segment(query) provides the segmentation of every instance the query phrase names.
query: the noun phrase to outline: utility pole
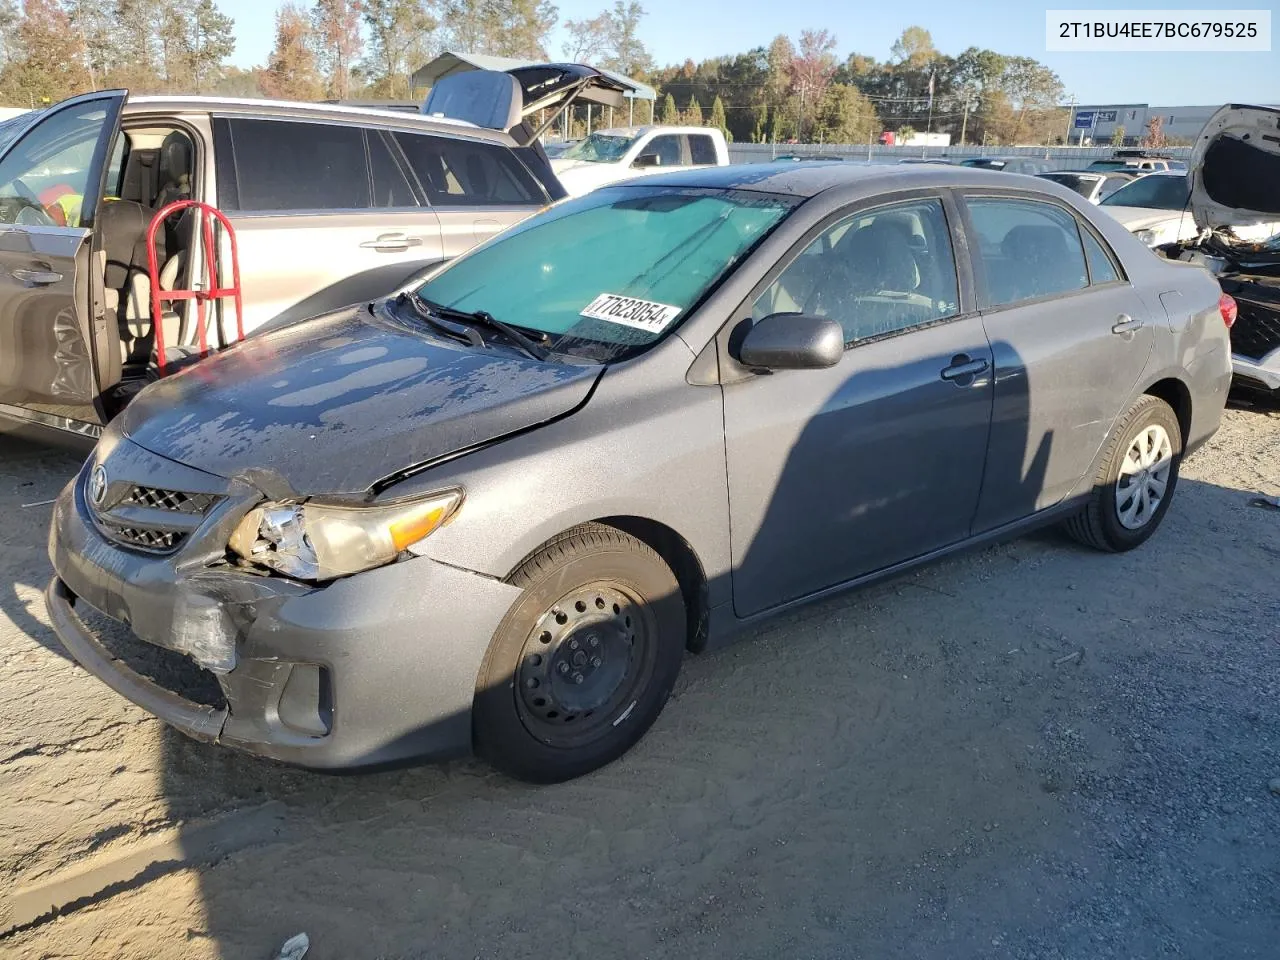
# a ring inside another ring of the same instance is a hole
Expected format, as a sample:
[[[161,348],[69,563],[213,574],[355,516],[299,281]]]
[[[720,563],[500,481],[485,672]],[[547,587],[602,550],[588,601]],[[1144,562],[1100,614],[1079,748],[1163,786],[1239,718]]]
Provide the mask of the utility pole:
[[[933,110],[934,104],[935,74],[933,69],[931,69],[928,88],[928,114],[925,143],[922,147],[921,157],[926,157],[928,146],[931,140]]]
[[[1069,146],[1072,127],[1074,121],[1076,98],[1073,93],[1070,98],[1066,132],[1063,142]]]

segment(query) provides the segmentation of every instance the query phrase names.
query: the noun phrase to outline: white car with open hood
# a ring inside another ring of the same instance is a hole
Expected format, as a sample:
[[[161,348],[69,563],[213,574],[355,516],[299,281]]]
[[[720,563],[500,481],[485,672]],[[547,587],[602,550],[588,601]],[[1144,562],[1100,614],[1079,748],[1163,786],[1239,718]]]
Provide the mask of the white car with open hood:
[[[1120,188],[1100,202],[1100,206],[1150,247],[1196,239],[1201,231],[1191,205],[1192,182],[1190,172],[1160,171],[1143,176]],[[1280,223],[1253,223],[1233,224],[1232,228],[1238,238],[1244,240],[1264,240],[1280,231]]]
[[[1170,258],[1200,263],[1216,275],[1224,291],[1235,299],[1238,313],[1231,331],[1233,365],[1238,385],[1257,390],[1280,392],[1280,108],[1229,103],[1218,110],[1205,125],[1192,152],[1189,168],[1189,212],[1198,233],[1194,239],[1161,247],[1160,252]]]

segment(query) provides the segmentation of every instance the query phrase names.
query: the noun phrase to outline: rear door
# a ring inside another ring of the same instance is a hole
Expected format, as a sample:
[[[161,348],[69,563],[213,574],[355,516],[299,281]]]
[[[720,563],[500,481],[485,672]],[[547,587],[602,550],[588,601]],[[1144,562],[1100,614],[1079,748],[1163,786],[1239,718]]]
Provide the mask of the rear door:
[[[443,255],[452,258],[544,207],[551,201],[542,186],[508,148],[498,143],[432,134],[402,131],[394,133],[394,138],[421,193],[439,218]]]
[[[300,318],[390,293],[423,265],[445,256],[438,218],[415,188],[391,134],[354,124],[267,117],[213,117],[218,205],[231,219],[238,243],[247,330],[281,316]],[[221,264],[230,262],[225,242]]]
[[[97,422],[101,419],[94,407],[101,387],[111,380],[112,360],[118,369],[119,333],[109,328],[99,300],[91,302],[92,227],[101,192],[102,174],[126,92],[110,91],[72,99],[54,107],[8,146],[0,158],[0,406],[27,419]]]
[[[981,309],[995,364],[995,384],[991,432],[982,489],[974,525],[975,535],[1060,503],[1083,478],[1144,371],[1154,343],[1153,318],[1101,237],[1064,205],[1025,196],[996,194],[965,197],[966,217]]]

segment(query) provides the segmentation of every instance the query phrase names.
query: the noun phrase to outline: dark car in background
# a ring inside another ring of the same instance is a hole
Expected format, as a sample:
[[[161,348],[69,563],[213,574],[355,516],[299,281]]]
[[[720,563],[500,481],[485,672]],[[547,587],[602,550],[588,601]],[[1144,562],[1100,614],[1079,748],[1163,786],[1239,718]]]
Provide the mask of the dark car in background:
[[[115,690],[190,735],[311,768],[349,768],[474,751],[508,773],[534,781],[566,780],[611,762],[641,738],[668,700],[685,652],[713,648],[760,619],[975,544],[1061,521],[1074,538],[1106,552],[1135,549],[1156,531],[1172,502],[1181,459],[1217,430],[1231,375],[1223,294],[1205,271],[1160,259],[1078,195],[1054,184],[959,167],[817,164],[705,168],[609,186],[555,205],[451,262],[403,293],[271,330],[144,389],[113,423],[55,505],[49,544],[56,575],[46,594],[53,627],[74,658]],[[203,678],[202,694],[174,691],[145,673],[161,649]],[[128,624],[146,655],[108,645],[86,608]]]
[[[1030,175],[1038,175],[1052,170],[1053,164],[1046,160],[1014,156],[1012,157],[988,157],[968,158],[960,161],[959,165],[964,167]]]

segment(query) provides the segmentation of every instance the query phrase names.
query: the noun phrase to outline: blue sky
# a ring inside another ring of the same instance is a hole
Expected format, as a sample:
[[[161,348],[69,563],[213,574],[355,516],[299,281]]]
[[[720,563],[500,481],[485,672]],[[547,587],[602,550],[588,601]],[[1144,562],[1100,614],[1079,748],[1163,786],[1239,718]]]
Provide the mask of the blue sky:
[[[802,29],[827,27],[837,36],[840,55],[858,52],[885,59],[894,40],[907,25],[918,24],[931,31],[937,48],[952,55],[971,45],[1034,57],[1051,66],[1080,103],[1146,102],[1155,105],[1195,105],[1239,101],[1280,103],[1280,55],[1274,34],[1271,53],[1209,53],[1046,53],[1045,48],[1045,9],[1265,9],[1272,0],[1238,0],[1232,3],[1125,0],[1028,4],[1019,0],[915,0],[911,5],[857,0],[837,5],[828,0],[643,0],[647,13],[640,34],[660,64],[748,50],[783,32],[796,38]],[[232,61],[243,67],[264,62],[273,40],[274,11],[278,5],[270,0],[222,0],[221,7],[236,20],[237,49]],[[606,6],[606,0],[559,0],[560,21],[592,16]],[[551,41],[551,52],[559,55],[562,36],[558,28]]]

